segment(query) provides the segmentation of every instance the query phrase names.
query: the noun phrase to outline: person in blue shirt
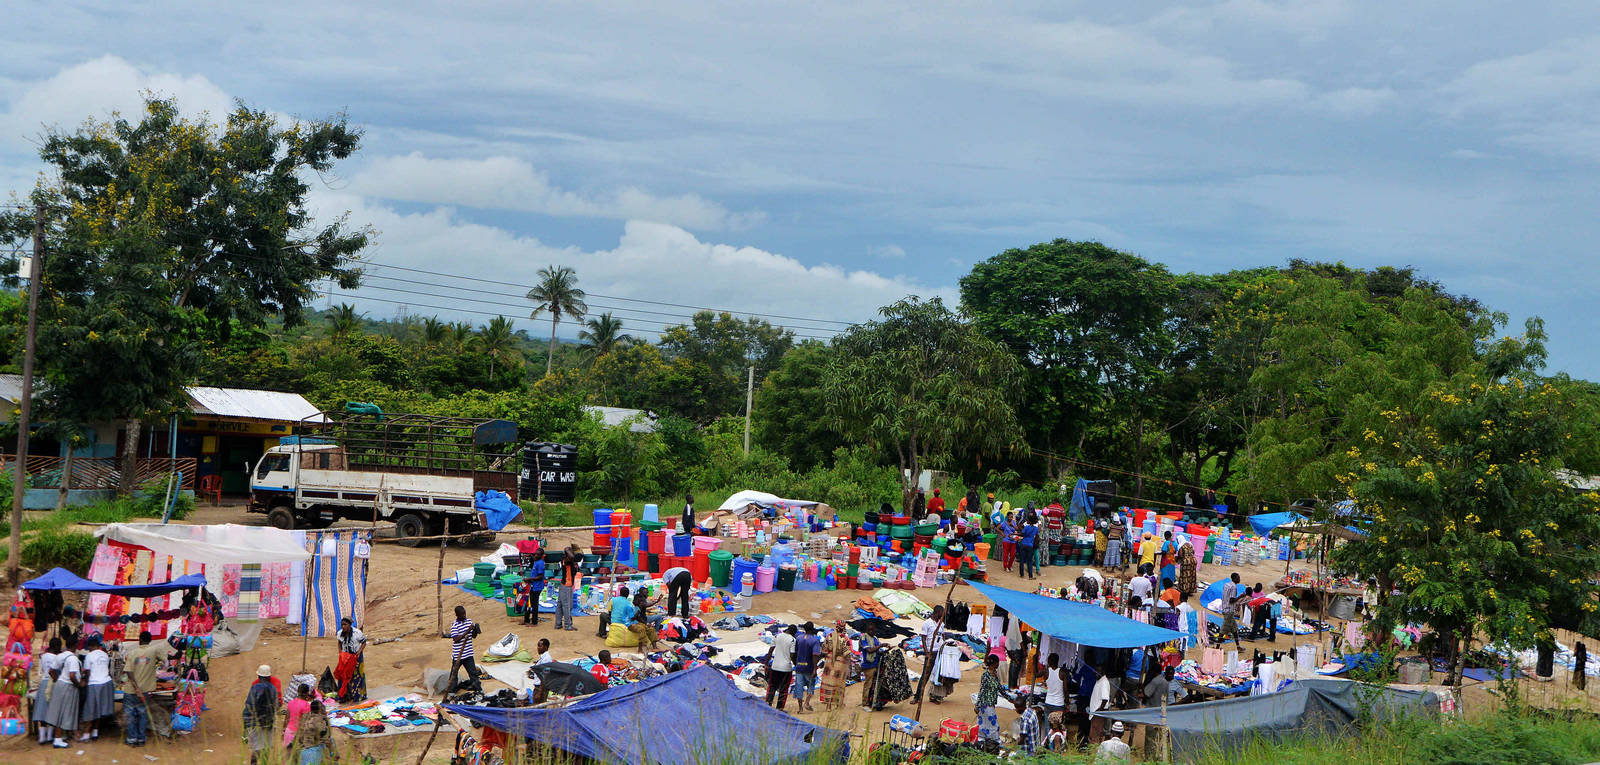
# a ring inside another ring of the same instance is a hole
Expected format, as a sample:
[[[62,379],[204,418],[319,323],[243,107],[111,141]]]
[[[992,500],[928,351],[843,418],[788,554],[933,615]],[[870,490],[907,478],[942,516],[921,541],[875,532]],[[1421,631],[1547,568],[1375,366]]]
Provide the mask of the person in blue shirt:
[[[858,647],[860,655],[860,666],[862,673],[862,685],[861,708],[865,710],[871,710],[876,702],[877,680],[877,672],[879,664],[879,654],[882,648],[881,641],[869,632],[863,630]]]
[[[801,711],[816,711],[810,702],[817,686],[817,672],[821,643],[814,624],[808,622],[803,625],[796,642],[794,665],[795,681],[795,698]]]
[[[1013,514],[1006,514],[998,524],[998,539],[1001,543],[1002,549],[1002,565],[1004,570],[1008,572],[1012,571],[1016,553],[1016,528],[1013,522]]]
[[[524,624],[539,625],[539,598],[545,587],[546,581],[546,563],[542,554],[535,556],[525,572],[523,585],[526,589],[527,601],[524,607]]]
[[[616,624],[626,626],[630,624],[634,613],[634,607],[629,598],[629,590],[626,584],[618,587],[616,595],[611,599],[609,613],[601,614],[597,637],[607,637],[609,633],[609,625]]]
[[[1035,548],[1039,531],[1034,519],[1028,517],[1018,532],[1017,547],[1017,554],[1021,569],[1020,574],[1030,580],[1037,578],[1037,567],[1035,559]]]

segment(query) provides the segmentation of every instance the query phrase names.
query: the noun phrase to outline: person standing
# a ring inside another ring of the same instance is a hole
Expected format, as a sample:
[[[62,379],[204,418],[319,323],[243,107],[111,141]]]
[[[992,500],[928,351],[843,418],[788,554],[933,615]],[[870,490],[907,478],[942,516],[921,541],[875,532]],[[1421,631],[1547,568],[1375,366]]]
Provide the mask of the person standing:
[[[1171,531],[1165,531],[1164,540],[1161,544],[1159,552],[1160,558],[1160,579],[1176,582],[1177,578],[1177,571],[1176,567],[1178,547],[1173,539]]]
[[[1146,707],[1159,707],[1166,701],[1171,701],[1171,687],[1175,674],[1174,668],[1169,666],[1152,677],[1145,685],[1143,689]]]
[[[1037,567],[1035,557],[1036,544],[1039,533],[1039,529],[1035,519],[1025,517],[1023,524],[1017,535],[1016,547],[1017,555],[1020,565],[1020,574],[1030,580],[1037,578]]]
[[[1124,528],[1119,515],[1114,514],[1106,529],[1106,550],[1103,563],[1103,567],[1108,571],[1118,570],[1122,569],[1122,553]]]
[[[1110,709],[1113,697],[1108,668],[1102,668],[1090,696],[1088,713],[1090,717],[1089,744],[1093,745],[1099,742],[1103,737],[1106,720],[1100,713]]]
[[[781,711],[785,709],[794,668],[794,660],[796,644],[795,629],[792,625],[778,631],[768,652],[767,685],[766,703]]]
[[[52,637],[38,664],[40,672],[39,681],[35,690],[31,717],[38,727],[38,743],[42,745],[50,742],[53,737],[48,717],[52,686],[57,682],[64,658],[63,653],[63,643],[61,637]]]
[[[680,523],[680,533],[693,534],[695,529],[696,523],[694,508],[694,498],[692,494],[686,492],[685,499],[685,503]]]
[[[1014,514],[1006,514],[999,523],[997,527],[997,535],[1001,543],[1003,571],[1010,572],[1014,565],[1016,554],[1016,528],[1014,524]]]
[[[834,627],[822,645],[823,663],[821,667],[821,699],[826,709],[837,709],[843,706],[846,686],[852,669],[852,653],[846,624],[843,619],[837,619]]]
[[[340,624],[340,629],[336,636],[339,653],[334,675],[338,685],[337,697],[340,702],[364,701],[366,697],[366,683],[364,667],[364,650],[366,639],[363,632],[355,627],[351,617],[342,617]]]
[[[997,670],[999,663],[999,657],[991,652],[984,657],[984,671],[980,679],[980,684],[975,705],[975,713],[981,739],[999,742],[1000,736],[996,707],[1002,689]]]
[[[879,655],[882,649],[881,641],[869,632],[862,631],[858,646],[861,657],[860,662],[862,673],[861,709],[868,710],[872,708],[877,692],[877,677],[879,662]]]
[[[1045,678],[1046,684],[1046,694],[1044,702],[1044,706],[1047,713],[1057,713],[1066,711],[1066,703],[1067,674],[1064,668],[1060,666],[1059,654],[1051,653],[1048,658]]]
[[[150,723],[149,708],[149,694],[156,690],[157,671],[168,652],[164,644],[153,643],[151,633],[146,630],[139,633],[138,646],[127,652],[122,671],[123,690],[124,732],[125,743],[131,746],[143,746],[146,741]]]
[[[54,731],[53,748],[68,748],[79,726],[82,690],[86,683],[80,659],[71,651],[64,648],[60,651],[59,667],[56,680],[52,683],[50,706],[46,721]]]
[[[561,563],[560,584],[558,590],[558,600],[556,608],[556,629],[561,630],[576,631],[573,621],[573,609],[574,593],[578,584],[581,580],[581,554],[578,547],[575,543],[568,546]]]
[[[806,622],[796,640],[794,667],[796,685],[795,692],[796,699],[801,711],[815,711],[811,698],[816,689],[818,663],[821,645],[815,625],[810,622]]]
[[[942,498],[940,489],[934,489],[932,498],[928,500],[926,510],[931,515],[935,514],[943,517],[946,509],[946,501]]]
[[[468,616],[464,606],[458,605],[454,609],[455,619],[445,637],[452,640],[450,680],[446,693],[453,693],[458,689],[457,675],[458,669],[465,668],[467,673],[468,687],[481,692],[481,684],[475,660],[474,638],[482,631]]]
[[[1222,589],[1222,599],[1223,622],[1221,630],[1221,639],[1224,641],[1231,636],[1237,647],[1241,646],[1237,622],[1238,603],[1240,596],[1240,575],[1234,571]]]
[[[663,572],[661,576],[666,588],[666,616],[671,617],[676,609],[682,619],[688,620],[689,616],[689,607],[692,578],[690,571],[686,568],[680,566],[670,568]]]
[[[263,664],[258,667],[256,679],[249,689],[242,709],[242,722],[247,743],[251,751],[250,764],[257,765],[262,752],[271,744],[272,733],[279,705],[279,693],[272,681],[271,666]]]
[[[327,720],[324,706],[321,701],[312,700],[292,743],[299,749],[298,765],[318,765],[323,762],[324,757],[335,754],[335,746]]]
[[[1155,541],[1153,534],[1146,532],[1143,536],[1138,548],[1140,571],[1146,566],[1154,568],[1157,554],[1160,548],[1159,543]]]
[[[1005,632],[1005,645],[1007,654],[1008,672],[1007,688],[1017,688],[1026,654],[1026,649],[1021,630],[1021,621],[1015,613],[1007,613]]]
[[[100,720],[115,714],[115,689],[110,671],[111,661],[109,654],[104,649],[103,638],[99,633],[89,637],[88,650],[83,660],[83,670],[86,675],[83,699],[80,712],[80,726],[89,728],[78,737],[79,741],[98,740]]]
[[[1186,541],[1178,548],[1178,572],[1177,587],[1183,599],[1187,600],[1197,590],[1197,565],[1194,548],[1190,542]]]
[[[522,585],[526,588],[527,597],[523,610],[523,624],[539,625],[540,613],[540,600],[546,584],[547,569],[542,550],[533,556],[532,560],[528,565]]]

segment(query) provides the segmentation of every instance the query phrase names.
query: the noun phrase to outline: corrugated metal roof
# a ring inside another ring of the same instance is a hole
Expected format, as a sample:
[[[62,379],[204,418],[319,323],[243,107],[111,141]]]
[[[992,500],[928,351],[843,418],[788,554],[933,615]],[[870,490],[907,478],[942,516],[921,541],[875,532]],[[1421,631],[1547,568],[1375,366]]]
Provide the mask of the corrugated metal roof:
[[[609,427],[618,427],[628,418],[640,415],[646,416],[641,420],[632,423],[629,428],[631,432],[644,433],[654,432],[655,415],[644,410],[618,407],[598,406],[585,406],[585,411],[600,415],[604,424]]]
[[[22,377],[18,374],[0,374],[0,399],[12,403],[20,402]]]
[[[195,414],[216,416],[292,422],[318,416],[321,411],[299,394],[271,391],[197,386],[185,389],[191,398],[190,409]]]

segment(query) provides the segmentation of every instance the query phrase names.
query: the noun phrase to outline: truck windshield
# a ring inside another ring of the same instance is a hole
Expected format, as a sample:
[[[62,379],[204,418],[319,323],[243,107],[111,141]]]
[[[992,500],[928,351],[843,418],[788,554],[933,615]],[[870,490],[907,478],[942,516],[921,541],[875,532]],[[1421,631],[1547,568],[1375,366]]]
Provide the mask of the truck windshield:
[[[289,462],[289,455],[278,454],[265,456],[259,464],[256,475],[257,480],[264,479],[269,472],[280,471],[287,471]]]

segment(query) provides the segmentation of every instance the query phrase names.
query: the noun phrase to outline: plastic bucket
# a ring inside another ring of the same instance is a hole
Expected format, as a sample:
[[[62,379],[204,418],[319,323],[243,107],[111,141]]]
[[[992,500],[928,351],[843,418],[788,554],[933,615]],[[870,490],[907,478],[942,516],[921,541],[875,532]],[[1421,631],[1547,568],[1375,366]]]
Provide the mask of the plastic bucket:
[[[797,569],[792,566],[785,566],[778,569],[776,574],[774,586],[777,591],[793,591],[797,573]]]
[[[681,557],[687,557],[693,554],[694,550],[693,543],[693,536],[686,534],[676,534],[672,536],[672,547],[674,555]]]
[[[660,562],[660,554],[651,552],[647,554],[647,570],[653,574],[660,573],[661,569]]]
[[[689,558],[689,562],[688,569],[690,570],[692,578],[696,583],[704,583],[709,577],[709,559],[705,553],[696,554]]]
[[[632,517],[631,511],[622,510],[618,510],[611,513],[610,518],[613,536],[624,535],[631,533]]]
[[[710,578],[714,586],[725,588],[729,586],[733,557],[732,553],[722,550],[712,550],[707,553],[709,565]]]
[[[642,522],[654,522],[659,523],[659,510],[657,505],[652,503],[646,503],[643,508]]]
[[[974,546],[974,554],[980,559],[988,559],[992,545],[988,541],[976,543]]]
[[[760,565],[755,561],[744,557],[740,557],[733,560],[731,575],[732,582],[742,582],[746,575],[754,577]]]
[[[474,578],[480,581],[490,581],[497,569],[496,564],[479,562],[473,564]]]
[[[609,527],[612,523],[611,518],[612,514],[612,510],[608,508],[600,508],[592,511],[593,517],[593,525],[600,527]]]
[[[775,584],[778,569],[768,566],[760,566],[756,569],[755,576],[755,588],[757,593],[767,593],[772,591]]]
[[[609,547],[611,544],[611,537],[609,532],[595,531],[593,534],[592,546],[597,547]]]

